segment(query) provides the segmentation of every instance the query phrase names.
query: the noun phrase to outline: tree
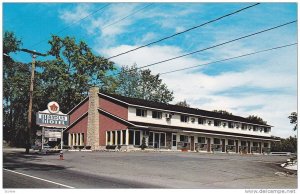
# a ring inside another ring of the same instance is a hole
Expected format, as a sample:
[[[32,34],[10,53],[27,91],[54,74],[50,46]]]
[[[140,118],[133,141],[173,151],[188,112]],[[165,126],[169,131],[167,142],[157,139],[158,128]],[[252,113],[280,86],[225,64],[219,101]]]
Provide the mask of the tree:
[[[274,152],[288,152],[297,153],[297,139],[296,135],[295,137],[290,136],[290,137],[285,139],[283,138],[276,137],[275,139],[279,140],[281,141],[273,141],[271,144],[271,151]]]
[[[295,132],[297,129],[297,112],[292,112],[290,116],[288,118],[290,119],[290,123],[292,124],[296,124],[295,125],[293,129]]]
[[[248,117],[245,117],[251,121],[257,122],[262,124],[265,125],[267,124],[267,121],[265,121],[261,118],[257,116],[253,115],[249,115]]]
[[[57,36],[52,36],[52,38],[49,42],[51,48],[48,54],[53,56],[56,59],[38,63],[43,70],[36,77],[41,80],[41,92],[45,102],[43,108],[51,100],[57,101],[61,106],[62,112],[67,112],[85,98],[90,87],[96,85],[101,87],[108,82],[104,81],[106,79],[105,74],[110,70],[114,70],[113,62],[109,61],[103,57],[94,55],[91,50],[85,42],[81,41],[77,43],[74,38],[69,37],[61,38]]]
[[[24,141],[24,129],[26,128],[27,118],[27,106],[29,98],[28,94],[29,88],[29,83],[30,73],[29,64],[19,63],[21,62],[16,62],[8,55],[11,53],[17,52],[22,44],[17,38],[13,32],[5,32],[3,39],[3,50],[4,54],[3,61],[3,136],[4,140],[8,141],[10,145],[19,146],[23,146],[25,142]]]
[[[157,102],[161,102],[165,103],[169,102],[173,100],[173,92],[168,89],[166,83],[165,85],[159,77],[159,74],[153,75],[149,69],[143,70],[137,68],[136,64],[131,67],[125,66],[122,67],[120,72],[117,78],[118,82],[117,87],[115,93],[124,96],[143,99]]]
[[[215,112],[225,115],[231,115],[233,114],[225,110],[213,110],[213,112]]]
[[[176,105],[186,107],[190,107],[190,106],[186,101],[185,99],[184,101],[180,101],[175,104]]]

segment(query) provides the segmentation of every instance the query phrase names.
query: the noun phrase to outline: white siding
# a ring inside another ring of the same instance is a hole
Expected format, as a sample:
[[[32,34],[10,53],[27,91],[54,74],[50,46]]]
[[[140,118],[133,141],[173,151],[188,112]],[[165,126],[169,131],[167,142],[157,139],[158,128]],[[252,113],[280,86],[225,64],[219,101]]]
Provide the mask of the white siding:
[[[226,122],[226,124],[225,128],[223,125],[219,126],[214,126],[214,124],[213,119],[208,119],[212,121],[210,127],[207,123],[207,118],[205,124],[201,125],[202,124],[198,124],[198,117],[194,116],[190,116],[190,118],[195,117],[196,119],[194,123],[191,122],[191,118],[188,122],[181,122],[180,118],[180,114],[174,114],[170,120],[166,120],[165,114],[170,112],[162,112],[162,119],[158,119],[152,118],[152,110],[147,109],[147,115],[146,117],[136,116],[136,107],[129,107],[128,110],[128,120],[131,121],[141,122],[148,123],[163,125],[170,126],[183,127],[201,129],[224,132],[230,132],[242,134],[253,135],[258,135],[266,137],[271,137],[271,133],[265,133],[262,129],[262,133],[260,130],[256,131],[253,131],[253,126],[251,131],[248,130],[248,127],[246,130],[241,129],[241,124],[238,125],[240,125],[238,129],[236,127],[232,128],[228,128],[228,122],[224,121],[221,121],[222,124]],[[238,121],[235,123],[239,123]]]

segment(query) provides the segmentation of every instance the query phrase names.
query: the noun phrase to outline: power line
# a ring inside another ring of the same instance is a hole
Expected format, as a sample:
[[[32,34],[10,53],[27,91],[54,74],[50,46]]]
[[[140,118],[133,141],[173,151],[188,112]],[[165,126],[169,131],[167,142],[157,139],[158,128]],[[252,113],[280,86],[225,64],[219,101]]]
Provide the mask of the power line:
[[[237,56],[224,59],[215,61],[202,64],[189,67],[178,69],[161,73],[158,74],[160,75],[167,74],[171,73],[185,70],[195,68],[201,66],[213,64],[221,62],[228,61],[230,60],[239,58],[252,55],[259,54],[259,53],[271,51],[283,48],[292,46],[298,44],[296,43],[291,43],[293,44],[289,44],[281,46],[271,48],[254,52],[249,53]]]
[[[111,4],[109,3],[106,4],[106,5],[98,9],[84,17],[74,22],[62,29],[56,32],[56,34],[58,34],[66,30],[72,26],[73,25],[80,22],[85,19],[93,15],[102,10]],[[43,42],[44,41],[49,39],[44,39],[36,43],[31,46],[32,47],[36,46]]]
[[[121,21],[122,21],[133,15],[134,15],[143,10],[153,5],[153,3],[149,4],[138,10],[137,10],[134,12],[126,16],[111,23],[107,25],[106,25],[100,29],[104,30],[104,29],[109,27],[120,22]]]
[[[274,27],[270,28],[257,32],[244,36],[228,41],[212,46],[199,50],[189,53],[175,57],[161,61],[157,62],[147,65],[136,68],[137,69],[139,69],[155,65],[166,62],[170,61],[187,56],[204,51],[217,47],[233,42],[246,38],[269,31],[285,26],[296,22],[298,20],[293,20],[295,21],[288,22]]]
[[[238,13],[247,9],[251,8],[260,4],[261,3],[257,3],[252,5],[251,5],[247,7],[243,8],[233,12],[220,17],[209,21],[199,25],[193,27],[180,32],[174,34],[163,38],[156,41],[154,41],[136,48],[132,49],[116,55],[110,57],[107,59],[111,59],[128,53],[134,51],[148,46],[162,41],[173,37],[187,32],[198,28],[206,25],[217,21],[230,16]]]

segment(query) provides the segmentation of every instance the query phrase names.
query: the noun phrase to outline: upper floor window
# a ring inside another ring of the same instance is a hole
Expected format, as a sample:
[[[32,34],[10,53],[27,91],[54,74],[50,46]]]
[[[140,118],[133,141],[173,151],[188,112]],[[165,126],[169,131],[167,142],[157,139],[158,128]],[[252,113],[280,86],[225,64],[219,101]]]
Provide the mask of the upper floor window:
[[[152,118],[162,119],[162,112],[156,111],[152,111]]]
[[[198,124],[202,124],[203,125],[205,120],[202,118],[198,118]]]
[[[242,124],[241,127],[241,129],[246,129],[246,125],[244,124]]]
[[[181,122],[188,122],[189,121],[189,117],[185,115],[181,115]]]
[[[221,126],[221,121],[217,120],[214,120],[214,126]]]
[[[232,122],[228,122],[228,127],[230,128],[234,128],[234,126]]]
[[[136,109],[136,116],[146,117],[147,115],[147,110],[143,109]]]
[[[269,128],[265,127],[264,130],[265,133],[267,133],[271,131],[271,128]]]

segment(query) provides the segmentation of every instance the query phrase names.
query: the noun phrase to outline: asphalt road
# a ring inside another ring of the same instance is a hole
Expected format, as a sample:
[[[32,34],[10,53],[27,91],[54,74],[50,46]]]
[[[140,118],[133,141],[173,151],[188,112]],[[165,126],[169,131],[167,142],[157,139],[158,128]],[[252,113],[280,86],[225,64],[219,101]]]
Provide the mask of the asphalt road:
[[[58,154],[50,155],[25,154],[15,151],[4,151],[3,158],[3,168],[26,174],[26,175],[17,174],[6,170],[3,171],[3,187],[6,188],[71,188],[165,188],[191,188],[206,189],[211,188],[218,189],[273,188],[297,188],[297,175],[293,174],[292,175],[276,174],[278,172],[287,172],[278,165],[285,161],[287,157],[277,156],[233,155],[224,154],[182,153],[136,152],[127,153],[101,152],[68,152],[64,153],[65,160],[59,160]],[[31,179],[27,175],[39,177]]]

